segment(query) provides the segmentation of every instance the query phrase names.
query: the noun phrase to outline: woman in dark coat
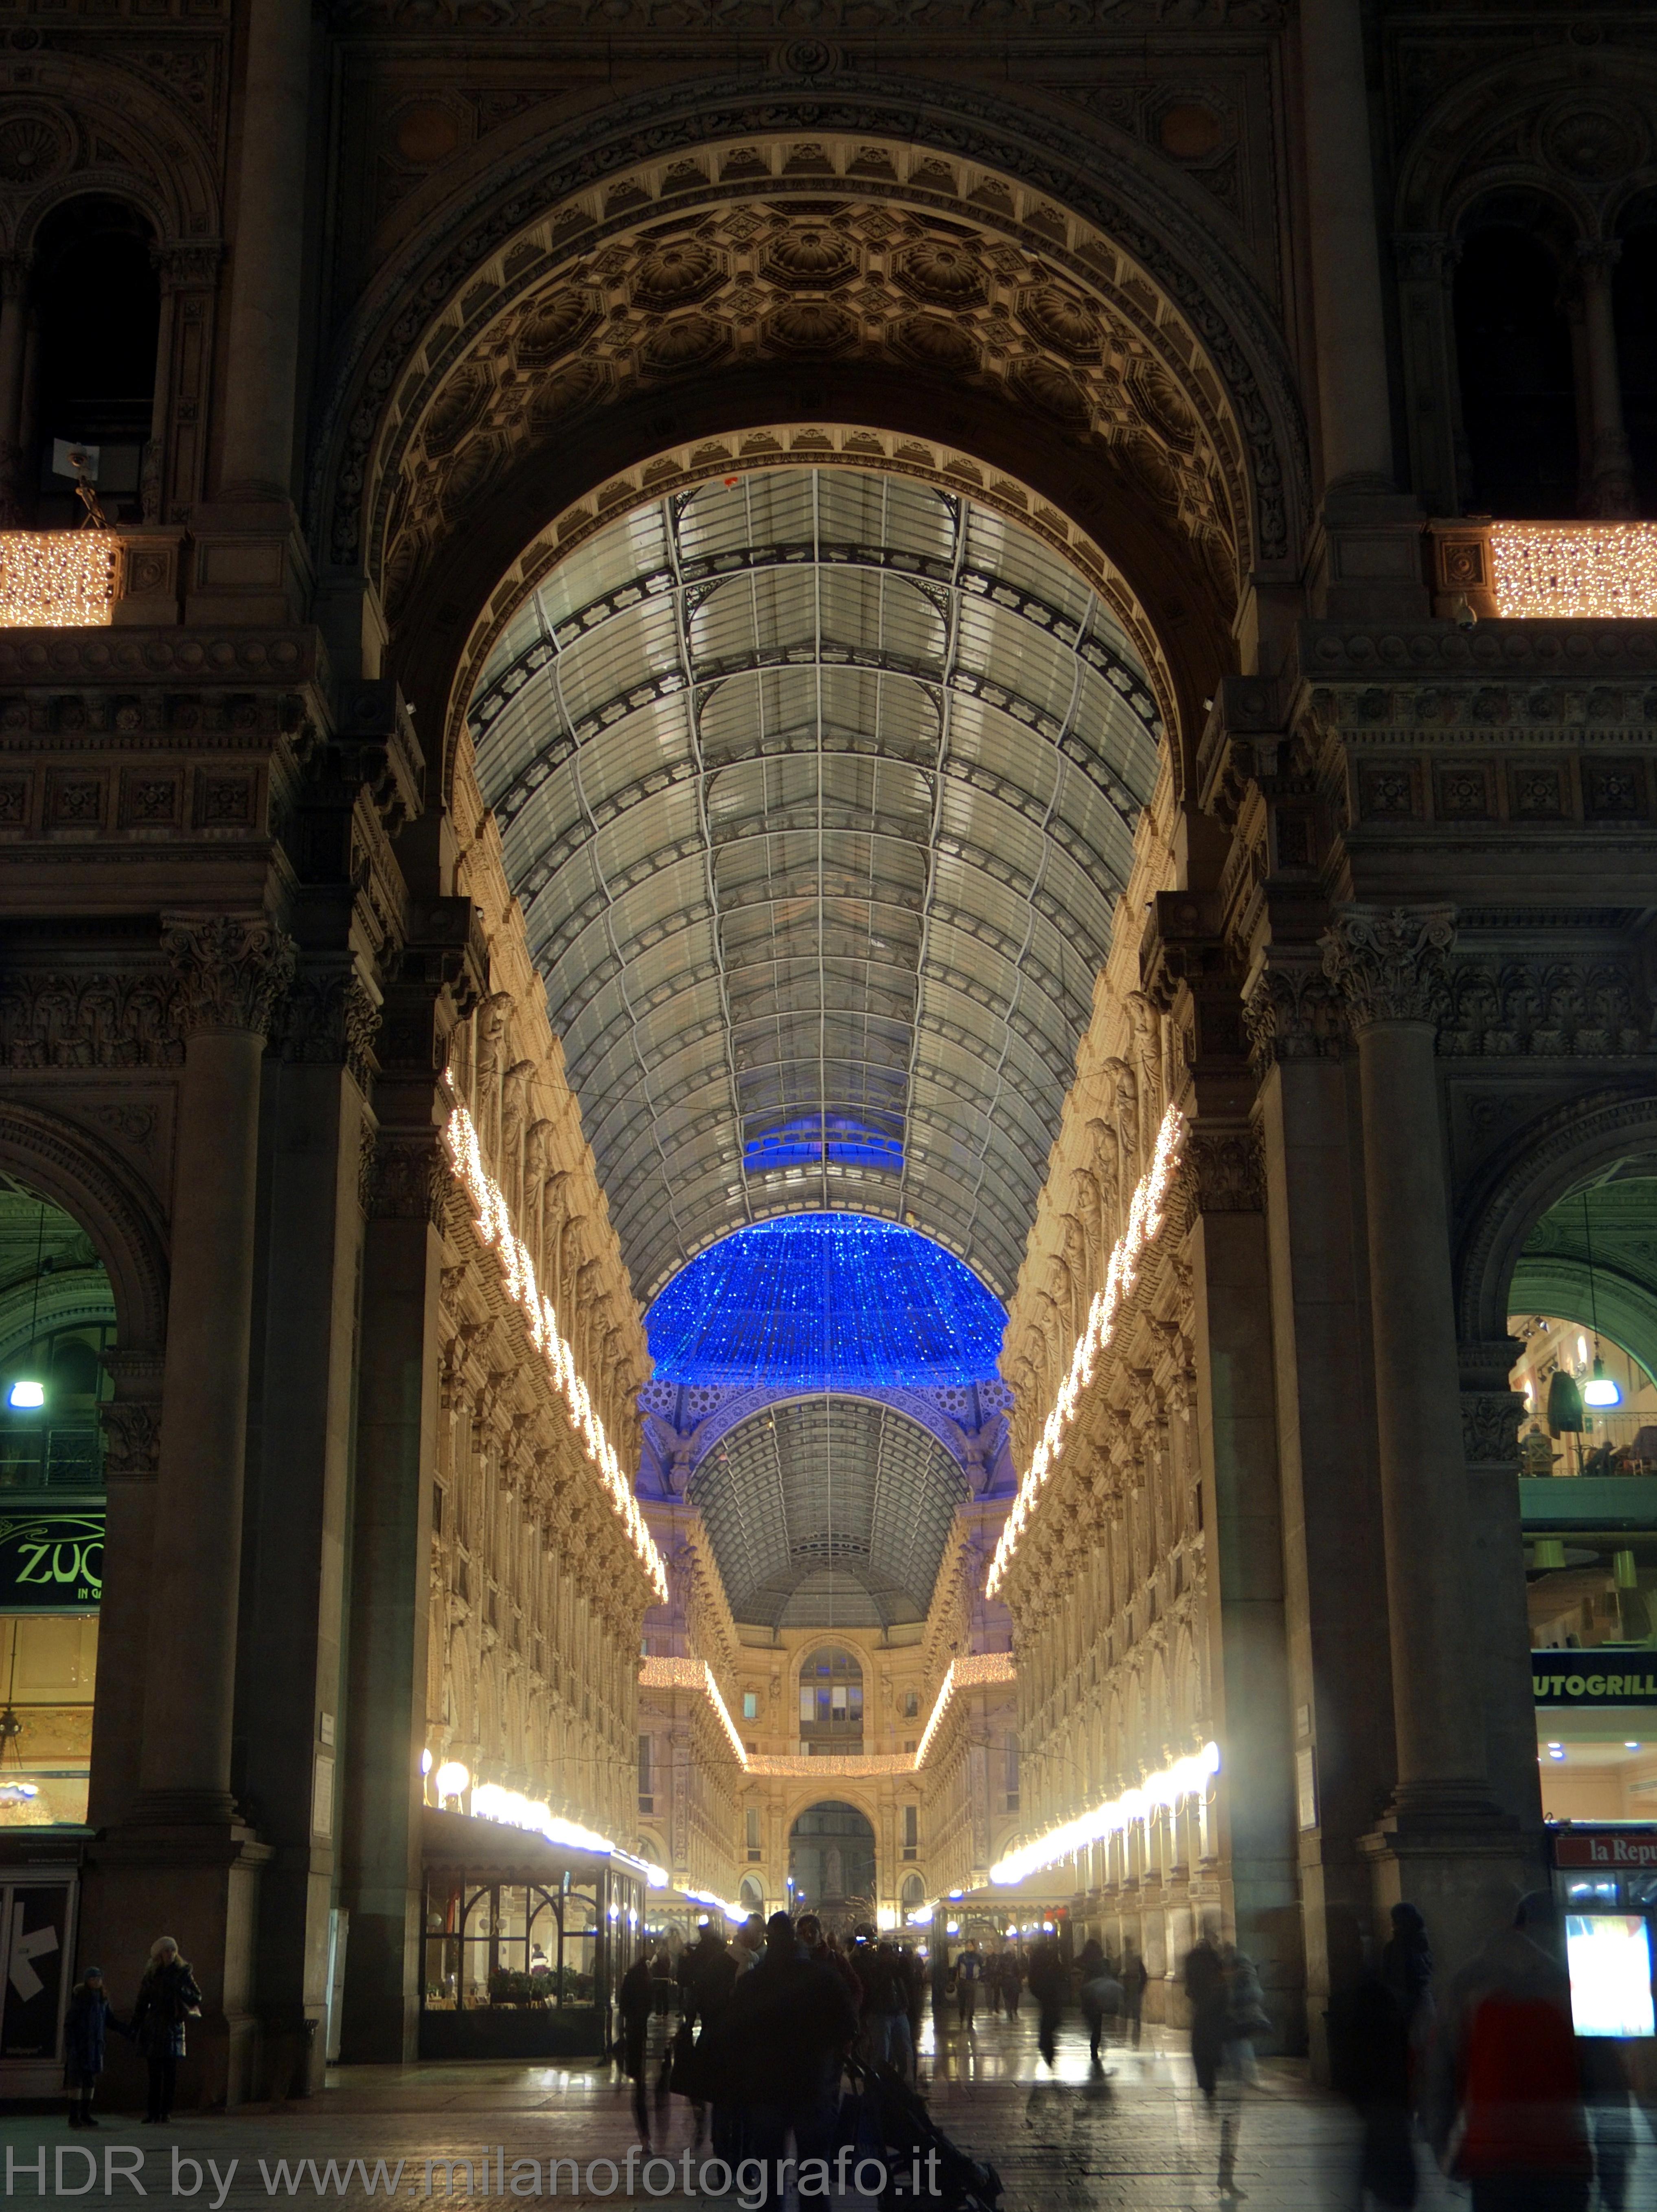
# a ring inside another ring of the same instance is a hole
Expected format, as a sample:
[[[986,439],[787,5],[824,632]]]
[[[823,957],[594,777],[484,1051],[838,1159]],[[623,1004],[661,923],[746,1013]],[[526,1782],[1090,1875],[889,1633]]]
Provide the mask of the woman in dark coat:
[[[155,1942],[133,2008],[131,2031],[145,2057],[149,2071],[149,2107],[145,2118],[148,2123],[166,2124],[170,2118],[176,2083],[178,2060],[186,2054],[186,2020],[198,2010],[203,1998],[188,1963],[181,1959],[175,1939],[165,1936]]]
[[[64,2019],[65,2082],[70,2099],[67,2121],[71,2127],[97,2127],[91,2109],[97,2078],[104,2069],[107,2027],[127,2033],[113,2015],[106,1996],[101,1966],[91,1966],[71,1992]]]

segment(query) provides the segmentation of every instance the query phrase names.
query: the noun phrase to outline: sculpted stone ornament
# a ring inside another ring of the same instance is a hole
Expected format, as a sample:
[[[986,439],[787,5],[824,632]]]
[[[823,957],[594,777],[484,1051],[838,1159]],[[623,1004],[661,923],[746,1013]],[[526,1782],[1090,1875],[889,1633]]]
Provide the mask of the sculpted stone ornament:
[[[1345,998],[1355,1030],[1384,1024],[1436,1024],[1448,1000],[1447,965],[1454,939],[1454,909],[1447,905],[1386,909],[1353,905],[1342,908],[1322,940],[1324,973]]]
[[[285,995],[295,972],[297,950],[292,939],[267,917],[164,915],[161,945],[178,973],[177,1016],[181,1030],[230,1030],[268,1036],[277,1005]]]
[[[1256,1078],[1263,1080],[1269,1067],[1281,1061],[1340,1057],[1346,1037],[1344,1006],[1314,947],[1289,949],[1272,948],[1249,988],[1243,1009],[1243,1021]]]
[[[366,982],[348,966],[326,967],[308,965],[301,968],[279,1014],[277,1029],[283,1057],[294,1061],[329,1064],[343,1062],[365,1091],[375,1072],[373,1045],[382,1019],[379,1006]]]
[[[159,1404],[143,1401],[116,1401],[101,1408],[101,1418],[106,1437],[106,1473],[111,1480],[154,1480],[158,1468],[161,1436],[161,1408]]]
[[[1516,1474],[1519,1465],[1518,1431],[1527,1402],[1521,1394],[1512,1391],[1462,1391],[1461,1413],[1465,1456],[1470,1468],[1499,1468]]]

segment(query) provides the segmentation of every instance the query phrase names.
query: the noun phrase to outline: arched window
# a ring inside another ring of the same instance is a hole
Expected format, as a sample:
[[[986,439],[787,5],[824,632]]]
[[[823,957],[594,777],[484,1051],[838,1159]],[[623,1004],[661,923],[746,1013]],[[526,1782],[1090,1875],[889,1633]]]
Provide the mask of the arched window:
[[[862,1752],[863,1730],[863,1698],[862,1666],[854,1654],[841,1647],[825,1645],[811,1651],[801,1663],[799,1678],[800,1749],[802,1755]]]
[[[1657,208],[1647,204],[1640,219],[1624,233],[1613,280],[1616,325],[1624,416],[1638,507],[1642,516],[1657,516]]]
[[[1581,467],[1571,329],[1562,295],[1559,263],[1532,230],[1505,222],[1492,222],[1465,240],[1454,280],[1454,312],[1465,463],[1463,497],[1466,511],[1515,518],[1567,517],[1578,513]]]
[[[924,1901],[924,1884],[918,1873],[909,1873],[903,1877],[900,1890],[900,1901],[905,1911],[917,1910]]]
[[[134,209],[113,198],[91,197],[68,201],[44,220],[35,239],[32,292],[33,331],[22,437],[37,527],[70,526],[82,516],[72,479],[53,471],[54,442],[60,440],[98,447],[97,490],[109,521],[142,520],[143,452],[151,434],[160,321],[160,283],[151,259],[149,228]]]
[[[765,1900],[763,1885],[758,1877],[752,1875],[745,1875],[739,1883],[738,1900],[746,1911],[763,1911]]]

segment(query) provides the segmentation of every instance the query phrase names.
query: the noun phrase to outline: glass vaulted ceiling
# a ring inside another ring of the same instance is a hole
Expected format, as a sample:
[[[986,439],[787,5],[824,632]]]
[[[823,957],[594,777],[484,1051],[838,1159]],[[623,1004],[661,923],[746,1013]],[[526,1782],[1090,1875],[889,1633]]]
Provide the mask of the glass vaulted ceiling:
[[[1010,1292],[1156,760],[1159,728],[1149,685],[1112,613],[1033,532],[972,502],[889,474],[763,469],[622,516],[554,569],[508,626],[470,703],[476,756],[637,1293],[649,1300],[691,1256],[729,1231],[781,1212],[841,1208],[911,1222],[966,1259],[1003,1300]]]

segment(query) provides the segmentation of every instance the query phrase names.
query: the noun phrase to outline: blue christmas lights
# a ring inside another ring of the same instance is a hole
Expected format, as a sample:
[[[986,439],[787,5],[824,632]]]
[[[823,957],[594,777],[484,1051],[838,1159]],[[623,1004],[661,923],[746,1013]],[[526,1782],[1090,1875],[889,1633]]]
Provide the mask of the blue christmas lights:
[[[657,1378],[679,1384],[853,1390],[861,1387],[932,1388],[990,1379],[995,1375],[1007,1317],[1002,1306],[969,1267],[930,1239],[905,1226],[842,1211],[776,1218],[725,1237],[683,1267],[659,1293],[645,1318]]]

